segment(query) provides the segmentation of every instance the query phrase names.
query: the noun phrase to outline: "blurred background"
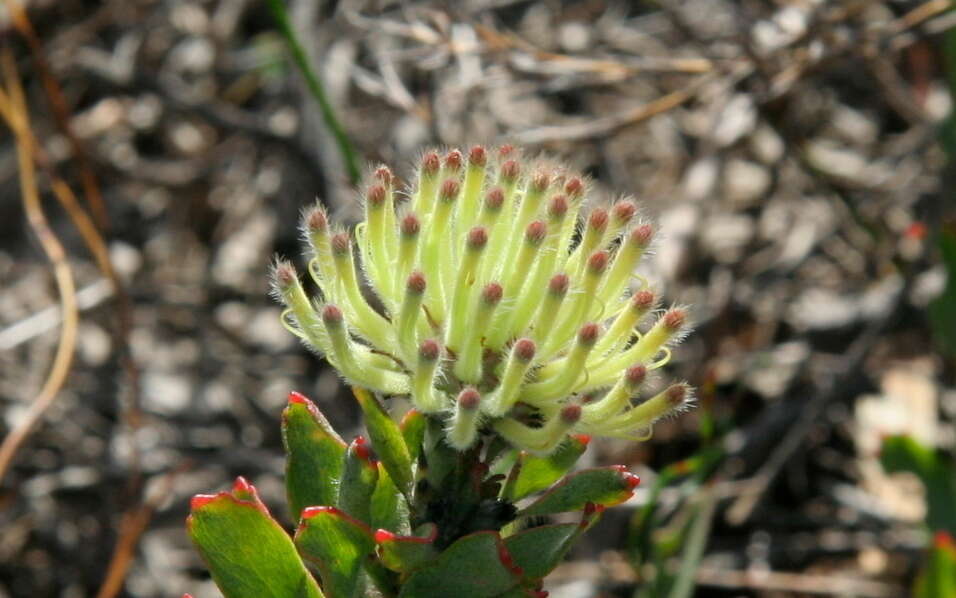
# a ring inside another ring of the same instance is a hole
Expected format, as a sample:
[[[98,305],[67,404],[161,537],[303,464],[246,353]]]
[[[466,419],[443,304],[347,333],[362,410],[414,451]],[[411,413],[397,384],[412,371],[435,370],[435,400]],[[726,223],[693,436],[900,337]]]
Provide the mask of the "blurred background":
[[[595,441],[585,458],[598,463],[626,463],[645,480],[633,500],[612,510],[547,585],[553,597],[826,596],[948,598],[946,566],[956,570],[956,470],[953,466],[956,408],[956,129],[950,116],[956,80],[956,12],[940,0],[615,1],[499,0],[428,2],[281,0],[7,0],[0,11],[0,399],[0,597],[217,597],[183,530],[190,495],[223,489],[235,475],[247,475],[285,524],[279,414],[293,388],[311,396],[346,437],[359,432],[357,408],[335,374],[283,329],[266,280],[274,254],[299,258],[297,213],[318,196],[343,222],[358,218],[355,176],[384,161],[406,179],[424,148],[509,143],[561,158],[593,179],[595,203],[633,194],[660,229],[654,253],[643,265],[667,301],[691,305],[696,331],[677,349],[671,371],[699,388],[697,410],[661,426],[646,443]]]

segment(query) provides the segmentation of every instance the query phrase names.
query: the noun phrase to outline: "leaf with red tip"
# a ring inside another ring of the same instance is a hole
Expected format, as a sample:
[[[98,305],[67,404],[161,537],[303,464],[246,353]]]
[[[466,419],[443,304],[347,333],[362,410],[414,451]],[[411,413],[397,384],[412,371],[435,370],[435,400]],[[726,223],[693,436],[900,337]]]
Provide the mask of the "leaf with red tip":
[[[534,456],[524,452],[520,454],[510,474],[504,490],[502,496],[507,501],[514,502],[550,486],[563,476],[567,474],[585,451],[590,440],[586,435],[573,435],[566,440],[556,451],[545,457]]]
[[[370,523],[373,529],[381,528],[399,533],[409,533],[409,507],[404,495],[399,491],[381,462],[378,462],[378,481],[372,494],[370,506]]]
[[[214,495],[198,495],[191,500],[191,513],[187,520],[188,533],[208,567],[215,582],[225,598],[285,598],[292,596],[307,598],[324,598],[319,586],[306,569],[291,539],[278,523],[272,519],[251,485],[238,479],[233,493],[224,492]]]
[[[303,511],[301,520],[295,536],[295,543],[302,555],[316,566],[322,579],[323,587],[330,596],[347,598],[364,596],[363,564],[374,551],[375,545],[371,531],[365,524],[332,507],[309,507]]]
[[[581,523],[573,523],[546,525],[530,528],[505,538],[505,544],[516,565],[522,568],[527,579],[541,579],[558,566],[579,536],[595,523],[603,512],[603,508],[587,509]]]
[[[438,534],[437,526],[433,523],[427,523],[420,527],[416,536],[399,535],[380,528],[374,535],[375,540],[378,545],[378,553],[382,562],[387,568],[400,573],[410,573],[434,561],[440,552],[433,546]]]
[[[410,456],[413,462],[417,460],[421,451],[427,423],[427,419],[424,414],[415,409],[410,409],[403,417],[399,425],[403,437]]]
[[[350,444],[345,457],[345,462],[340,483],[337,506],[354,518],[359,520],[368,525],[371,520],[371,507],[372,497],[378,482],[379,472],[378,464],[371,458],[370,450],[364,438],[360,435]]]
[[[918,598],[935,598],[956,596],[956,544],[951,536],[943,530],[936,534],[928,556],[916,581],[914,596]]]
[[[538,516],[584,509],[590,503],[607,507],[615,505],[625,501],[632,496],[634,489],[640,481],[638,477],[628,472],[623,466],[611,466],[584,470],[567,476],[552,487],[534,502],[519,512],[519,516]]]
[[[373,447],[395,484],[404,495],[409,496],[413,483],[411,456],[399,427],[380,403],[371,393],[361,388],[353,387],[353,393],[361,407],[365,418],[365,422]]]
[[[518,585],[521,579],[522,572],[514,563],[498,533],[490,531],[481,531],[462,537],[440,554],[434,563],[411,574],[402,587],[399,598],[490,598],[497,597]]]
[[[346,445],[314,404],[301,394],[293,392],[289,398],[289,403],[282,415],[282,435],[286,453],[286,490],[290,510],[296,518],[306,506],[336,504],[339,480],[342,474]]]

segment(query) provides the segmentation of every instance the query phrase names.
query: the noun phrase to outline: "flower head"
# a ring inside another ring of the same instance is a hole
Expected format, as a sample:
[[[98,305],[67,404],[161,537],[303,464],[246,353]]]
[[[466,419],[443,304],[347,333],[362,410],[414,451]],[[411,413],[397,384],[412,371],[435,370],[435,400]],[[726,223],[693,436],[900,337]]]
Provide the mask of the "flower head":
[[[463,451],[483,433],[497,434],[522,449],[545,453],[557,447],[570,433],[632,438],[645,435],[656,420],[684,409],[691,399],[690,387],[675,384],[645,400],[639,400],[649,372],[669,361],[669,347],[687,331],[687,311],[676,307],[645,324],[656,303],[654,294],[633,271],[653,239],[653,226],[640,220],[637,205],[629,199],[583,212],[587,189],[582,179],[550,166],[523,162],[518,151],[508,145],[491,152],[478,145],[466,152],[425,153],[413,188],[403,190],[410,200],[399,205],[396,178],[386,166],[376,169],[364,193],[366,218],[351,233],[335,228],[320,205],[305,212],[302,226],[313,256],[307,269],[320,291],[319,298],[308,298],[291,263],[279,261],[274,271],[274,289],[287,308],[283,318],[288,327],[308,345],[326,356],[348,382],[386,395],[408,396],[418,410],[444,421],[449,444]],[[631,281],[640,279],[643,287],[632,291]]]

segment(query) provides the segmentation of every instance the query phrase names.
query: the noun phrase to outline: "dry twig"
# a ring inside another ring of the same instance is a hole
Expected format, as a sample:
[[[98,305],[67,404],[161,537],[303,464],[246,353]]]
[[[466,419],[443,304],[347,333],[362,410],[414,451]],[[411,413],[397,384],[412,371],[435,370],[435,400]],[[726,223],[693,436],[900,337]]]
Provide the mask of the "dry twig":
[[[95,598],[113,598],[122,590],[129,568],[132,563],[136,546],[140,537],[146,529],[153,515],[164,499],[170,494],[174,482],[177,475],[190,468],[190,462],[183,462],[175,469],[165,474],[160,481],[160,487],[137,508],[129,510],[123,514],[117,541],[103,581],[97,593]]]
[[[86,199],[99,227],[106,228],[108,221],[105,205],[89,159],[82,145],[72,129],[70,110],[65,96],[57,80],[52,74],[44,54],[41,43],[22,5],[17,0],[4,0],[11,22],[28,44],[36,68],[49,100],[57,126],[67,139],[79,167],[79,172]]]
[[[59,292],[63,320],[58,347],[48,376],[38,395],[34,399],[25,415],[3,440],[0,446],[0,482],[5,475],[18,449],[55,400],[68,375],[75,351],[78,321],[78,312],[74,278],[66,258],[65,250],[53,232],[43,210],[38,191],[31,141],[32,136],[26,102],[11,52],[7,48],[2,55],[2,65],[5,88],[0,94],[0,114],[15,134],[22,200],[28,221],[53,267]]]
[[[597,137],[609,134],[620,128],[636,124],[674,108],[688,101],[695,95],[691,89],[682,89],[670,93],[657,99],[616,114],[591,120],[586,122],[573,124],[569,123],[539,127],[519,132],[512,136],[516,142],[527,144],[538,144],[556,141],[578,140]]]

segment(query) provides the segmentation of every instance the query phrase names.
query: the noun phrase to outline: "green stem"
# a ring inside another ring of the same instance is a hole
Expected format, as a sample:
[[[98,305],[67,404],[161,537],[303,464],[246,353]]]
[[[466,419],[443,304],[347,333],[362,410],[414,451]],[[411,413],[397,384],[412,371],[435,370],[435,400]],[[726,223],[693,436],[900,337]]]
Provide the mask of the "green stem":
[[[292,27],[287,10],[282,0],[266,0],[280,33],[285,40],[292,54],[293,60],[305,79],[310,92],[318,104],[325,122],[333,134],[346,167],[351,184],[356,184],[360,177],[360,173],[356,156],[345,130],[337,119],[319,78],[309,63],[307,56]]]

